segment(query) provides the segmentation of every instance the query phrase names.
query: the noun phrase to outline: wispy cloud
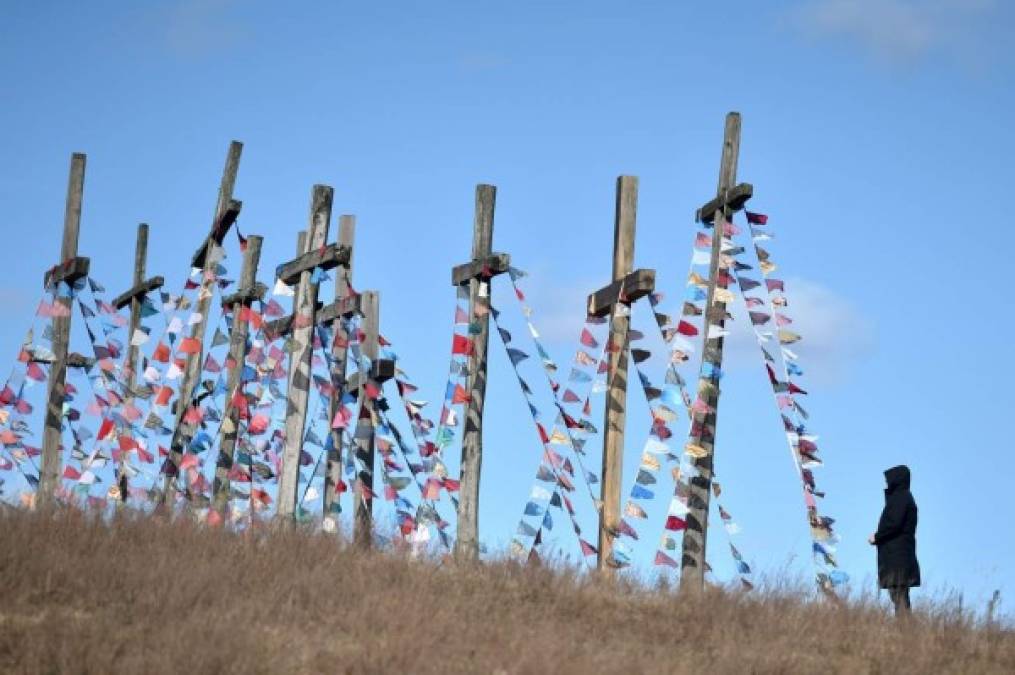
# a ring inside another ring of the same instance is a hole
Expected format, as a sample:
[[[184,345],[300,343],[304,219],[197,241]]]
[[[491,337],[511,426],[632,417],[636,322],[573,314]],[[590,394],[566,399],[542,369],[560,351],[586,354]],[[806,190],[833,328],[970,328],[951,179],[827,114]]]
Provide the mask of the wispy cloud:
[[[998,8],[997,0],[808,0],[792,8],[788,16],[789,23],[803,36],[815,42],[836,39],[859,48],[881,61],[902,65],[913,64],[937,53],[967,61],[975,47],[977,30],[991,18]]]
[[[802,340],[791,347],[800,357],[800,364],[805,372],[805,384],[832,386],[847,380],[854,367],[873,354],[877,345],[877,335],[875,323],[855,304],[819,283],[799,278],[786,279],[787,294],[790,304],[785,310],[794,322],[786,328],[802,336]],[[731,334],[727,341],[728,368],[759,367],[761,355],[742,301],[738,301],[730,309],[735,321],[730,326]],[[766,326],[766,330],[775,330]]]
[[[234,10],[237,6],[236,0],[181,0],[170,7],[165,17],[165,37],[168,48],[176,55],[191,59],[198,59],[232,47],[239,43],[245,32],[236,19]]]
[[[834,386],[848,380],[854,368],[873,354],[877,347],[877,334],[875,322],[851,301],[819,283],[801,278],[790,278],[785,281],[790,304],[784,312],[794,320],[787,328],[801,335],[803,339],[791,347],[800,357],[800,365],[805,371],[804,385]],[[567,363],[583,324],[587,295],[596,288],[594,281],[577,279],[565,284],[552,283],[537,271],[524,281],[524,287],[532,290],[528,300],[534,311],[534,322],[555,357]],[[729,325],[730,335],[726,341],[726,369],[740,371],[759,370],[762,357],[742,301],[738,298],[729,308],[735,320]],[[643,331],[652,331],[654,324],[644,322],[652,316],[646,311],[638,309],[632,325]],[[674,309],[664,300],[664,310]]]

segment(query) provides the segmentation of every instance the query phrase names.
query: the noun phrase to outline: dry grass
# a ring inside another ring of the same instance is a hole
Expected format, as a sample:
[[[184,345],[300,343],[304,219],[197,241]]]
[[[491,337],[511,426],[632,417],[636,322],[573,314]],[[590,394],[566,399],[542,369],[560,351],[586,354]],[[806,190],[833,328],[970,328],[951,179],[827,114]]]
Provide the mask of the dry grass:
[[[577,577],[567,572],[496,563],[473,567],[440,566],[383,553],[364,554],[339,546],[331,539],[294,532],[250,536],[211,531],[183,522],[126,519],[107,525],[80,513],[36,514],[9,511],[0,516],[0,672],[146,673],[373,672],[411,673],[692,672],[993,673],[1015,673],[1015,634],[1001,627],[977,625],[971,618],[947,608],[922,612],[908,622],[896,622],[877,607],[863,603],[841,606],[802,600],[798,594],[774,590],[744,594],[713,590],[698,599]]]

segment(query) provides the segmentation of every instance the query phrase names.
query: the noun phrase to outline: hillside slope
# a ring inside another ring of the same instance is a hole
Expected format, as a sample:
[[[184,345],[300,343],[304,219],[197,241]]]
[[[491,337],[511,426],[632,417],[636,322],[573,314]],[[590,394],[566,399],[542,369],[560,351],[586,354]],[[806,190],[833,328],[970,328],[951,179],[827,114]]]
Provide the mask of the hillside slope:
[[[901,624],[873,606],[806,602],[788,592],[729,593],[716,589],[696,598],[577,578],[568,573],[499,563],[467,568],[413,561],[395,554],[355,552],[324,537],[288,532],[252,537],[207,530],[184,521],[126,520],[108,526],[71,511],[48,516],[10,511],[0,513],[0,672],[137,673],[385,672],[402,673],[701,672],[770,672],[1015,673],[1015,633],[998,628],[977,627],[966,617],[944,609],[922,613]]]

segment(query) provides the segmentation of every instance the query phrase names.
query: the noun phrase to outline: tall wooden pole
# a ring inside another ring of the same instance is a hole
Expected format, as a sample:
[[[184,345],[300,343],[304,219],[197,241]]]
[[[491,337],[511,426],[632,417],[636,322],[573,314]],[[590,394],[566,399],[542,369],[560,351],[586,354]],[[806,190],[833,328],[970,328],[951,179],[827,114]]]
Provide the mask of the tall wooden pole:
[[[196,339],[201,346],[197,352],[188,354],[178,396],[170,459],[175,469],[166,473],[162,498],[164,503],[172,505],[175,498],[176,470],[179,466],[183,451],[183,443],[186,435],[183,420],[192,399],[194,391],[200,379],[204,354],[204,341],[208,320],[208,316],[214,293],[208,293],[198,299],[195,310],[201,317],[192,327],[190,337]],[[242,150],[242,143],[233,140],[230,145],[222,175],[212,227],[221,221],[231,203]],[[204,259],[202,285],[206,276],[214,272],[222,256],[221,241],[209,235]]]
[[[469,280],[470,298],[470,316],[472,336],[472,353],[469,359],[468,389],[469,393],[462,444],[461,457],[460,499],[458,509],[458,535],[455,546],[455,556],[460,560],[476,560],[479,553],[479,535],[478,518],[483,436],[482,431],[487,375],[487,356],[489,336],[489,311],[477,312],[477,305],[488,307],[489,280],[476,277]],[[496,186],[480,184],[476,186],[472,254],[473,261],[489,258],[492,252]]]
[[[370,372],[360,374],[360,389],[359,394],[361,405],[354,440],[356,456],[363,468],[359,473],[355,488],[354,541],[357,546],[368,548],[372,546],[372,533],[373,475],[375,462],[374,433],[375,421],[374,401],[367,395],[366,384],[374,379],[369,375],[373,372],[379,351],[379,294],[374,291],[364,291],[361,296],[362,330],[361,354],[368,359],[371,365]]]
[[[232,322],[228,362],[227,395],[231,397],[238,392],[247,352],[247,344],[249,333],[249,322],[241,318],[242,310],[249,306],[257,284],[256,278],[263,241],[262,236],[252,235],[247,238],[239,281],[239,291],[231,304]],[[230,498],[231,487],[228,473],[232,468],[240,421],[239,409],[229,398],[226,402],[226,415],[220,427],[220,448],[213,489],[213,509],[223,514]]]
[[[334,343],[331,347],[332,355],[332,368],[331,379],[334,389],[330,400],[329,419],[333,421],[342,405],[342,398],[345,388],[347,369],[348,342],[349,338],[344,329],[341,316],[333,322]],[[324,517],[328,518],[339,512],[340,506],[336,490],[342,475],[342,429],[331,429],[331,446],[327,459],[323,508]],[[349,247],[351,253],[344,271],[340,269],[336,272],[336,301],[346,297],[354,290],[350,287],[353,271],[353,258],[356,217],[352,215],[340,215],[338,244]]]
[[[701,456],[694,459],[693,464],[699,474],[690,478],[687,525],[682,544],[681,589],[700,591],[704,586],[708,521],[714,460],[714,451],[719,393],[719,378],[723,356],[724,340],[721,335],[711,335],[710,327],[724,328],[727,309],[726,303],[716,298],[716,288],[726,288],[728,276],[721,264],[722,241],[726,219],[726,195],[735,183],[740,140],[740,113],[730,112],[726,118],[717,195],[720,207],[715,210],[703,337],[703,356],[697,391],[698,396],[708,407],[709,413],[693,413],[688,447]]]
[[[602,510],[599,529],[598,566],[600,570],[611,569],[614,540],[618,533],[621,503],[621,490],[625,431],[630,318],[627,313],[615,313],[611,314],[607,377],[607,403],[604,422],[602,477]],[[638,187],[638,178],[633,176],[621,176],[617,178],[612,279],[616,282],[628,276],[633,270]]]
[[[126,372],[127,384],[132,393],[137,385],[138,366],[140,347],[133,344],[134,336],[140,325],[143,296],[134,296],[130,302],[131,303],[128,338],[130,342],[127,353]],[[149,228],[146,223],[139,223],[137,231],[132,289],[138,287],[145,282],[147,250]],[[121,453],[120,459],[117,463],[117,473],[120,504],[125,504],[129,495],[128,478],[125,471],[126,459],[126,453]]]
[[[278,497],[278,518],[282,520],[294,516],[297,499],[300,455],[302,450],[310,386],[313,339],[318,291],[318,284],[312,281],[312,271],[308,269],[301,272],[295,293],[292,330],[293,349],[291,356],[288,387],[284,447]],[[312,193],[308,232],[303,254],[323,248],[326,244],[331,215],[334,188],[323,185],[314,185]]]
[[[47,405],[43,437],[42,460],[37,500],[37,506],[44,507],[50,505],[60,480],[61,464],[63,407],[65,394],[67,359],[70,335],[72,303],[70,297],[58,297],[55,301],[64,308],[63,315],[52,318],[52,349],[54,357],[49,373],[47,388]],[[77,257],[86,162],[86,154],[74,153],[71,158],[60,259],[61,263]]]

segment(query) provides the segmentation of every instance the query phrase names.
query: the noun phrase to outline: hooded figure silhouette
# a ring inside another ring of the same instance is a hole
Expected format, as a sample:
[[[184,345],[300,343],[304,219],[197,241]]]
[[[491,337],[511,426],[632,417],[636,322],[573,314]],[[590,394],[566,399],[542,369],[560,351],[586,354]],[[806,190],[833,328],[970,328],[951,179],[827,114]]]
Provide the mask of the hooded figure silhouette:
[[[871,537],[871,543],[877,547],[879,587],[889,590],[897,614],[910,611],[909,588],[920,585],[920,569],[916,554],[916,534],[918,515],[916,503],[910,491],[910,472],[907,466],[901,465],[889,469],[883,473],[886,479],[885,502],[876,533]]]

